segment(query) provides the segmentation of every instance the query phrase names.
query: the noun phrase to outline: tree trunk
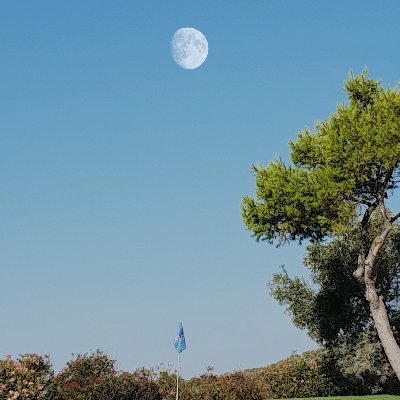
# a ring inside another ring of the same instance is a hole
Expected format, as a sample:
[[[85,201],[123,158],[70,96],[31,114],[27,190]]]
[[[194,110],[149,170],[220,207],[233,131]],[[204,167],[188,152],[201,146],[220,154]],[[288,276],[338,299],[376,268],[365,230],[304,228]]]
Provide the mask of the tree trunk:
[[[389,362],[393,369],[398,379],[400,380],[400,349],[394,337],[388,317],[386,308],[381,295],[379,298],[375,290],[375,289],[367,288],[367,298],[370,303],[371,315],[374,321],[375,327]]]
[[[395,339],[390,324],[386,308],[382,296],[378,296],[375,285],[376,279],[376,263],[378,254],[384,242],[392,228],[392,224],[395,218],[390,219],[383,204],[378,207],[383,218],[383,226],[379,235],[375,237],[370,246],[367,257],[365,253],[365,247],[360,253],[358,259],[358,268],[353,274],[359,281],[365,285],[366,291],[366,298],[370,305],[371,316],[373,320],[379,337],[389,362],[393,369],[398,379],[400,380],[400,348]]]

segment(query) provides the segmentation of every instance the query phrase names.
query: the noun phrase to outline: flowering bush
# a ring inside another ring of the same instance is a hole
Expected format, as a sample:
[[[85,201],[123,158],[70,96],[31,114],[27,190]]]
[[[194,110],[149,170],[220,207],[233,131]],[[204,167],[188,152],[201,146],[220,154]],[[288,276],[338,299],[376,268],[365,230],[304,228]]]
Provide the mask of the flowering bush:
[[[45,398],[47,391],[48,383],[53,373],[48,356],[42,356],[34,354],[26,354],[19,357],[16,361],[12,360],[11,356],[7,356],[4,360],[0,360],[0,400],[32,399],[39,400]]]
[[[49,397],[52,400],[88,400],[96,398],[96,393],[104,389],[112,377],[116,375],[115,361],[110,359],[107,355],[98,350],[93,354],[78,354],[74,360],[68,362],[66,366],[52,381]]]
[[[98,350],[93,354],[80,354],[73,360],[67,363],[67,365],[53,380],[46,400],[161,400],[158,386],[154,379],[152,372],[144,369],[141,369],[132,373],[121,373],[116,370],[116,362],[112,360],[104,353]]]
[[[133,372],[122,372],[117,370],[115,361],[111,359],[104,353],[99,350],[92,354],[79,354],[58,374],[54,375],[48,357],[34,354],[22,355],[15,361],[8,357],[0,361],[0,400],[174,400],[176,388],[176,372],[170,368],[140,369]],[[326,396],[340,394],[354,394],[358,389],[352,380],[346,380],[334,364],[319,351],[313,351],[300,355],[294,355],[276,364],[243,372],[239,371],[221,375],[214,374],[210,366],[203,375],[189,379],[179,379],[179,397],[183,400],[262,400],[278,398]]]

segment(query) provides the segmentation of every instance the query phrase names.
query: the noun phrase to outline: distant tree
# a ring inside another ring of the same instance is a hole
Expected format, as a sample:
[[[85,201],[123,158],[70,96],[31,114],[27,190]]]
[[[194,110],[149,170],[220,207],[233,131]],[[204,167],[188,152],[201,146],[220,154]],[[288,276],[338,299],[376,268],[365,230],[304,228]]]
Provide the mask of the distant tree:
[[[400,380],[400,349],[393,334],[383,296],[377,291],[378,255],[400,213],[393,215],[387,207],[386,200],[398,184],[400,159],[400,92],[395,89],[384,89],[380,83],[370,79],[365,72],[355,77],[351,75],[345,85],[350,104],[339,106],[334,114],[327,120],[317,124],[314,132],[307,130],[299,133],[296,141],[290,143],[292,165],[287,166],[280,160],[272,162],[265,168],[255,166],[257,199],[245,197],[242,203],[242,216],[247,228],[253,232],[256,239],[280,245],[290,240],[309,240],[317,242],[342,232],[357,220],[359,224],[359,243],[356,268],[353,272],[354,285],[362,284],[375,327],[389,361]],[[370,240],[371,215],[379,213],[382,223],[377,233]]]

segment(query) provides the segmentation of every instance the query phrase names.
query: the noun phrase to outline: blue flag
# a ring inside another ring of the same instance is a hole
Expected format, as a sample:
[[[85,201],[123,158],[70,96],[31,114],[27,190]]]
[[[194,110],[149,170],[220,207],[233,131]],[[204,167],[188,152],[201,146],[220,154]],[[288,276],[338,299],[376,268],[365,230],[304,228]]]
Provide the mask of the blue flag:
[[[179,328],[177,336],[175,338],[174,342],[174,346],[177,352],[180,353],[184,350],[185,350],[186,346],[185,338],[182,323],[179,323]]]

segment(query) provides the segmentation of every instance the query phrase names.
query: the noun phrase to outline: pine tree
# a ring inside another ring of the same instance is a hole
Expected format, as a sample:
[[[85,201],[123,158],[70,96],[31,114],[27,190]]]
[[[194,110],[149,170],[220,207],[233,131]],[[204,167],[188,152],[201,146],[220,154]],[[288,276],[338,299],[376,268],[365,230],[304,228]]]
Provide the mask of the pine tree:
[[[359,245],[357,251],[357,266],[353,272],[354,285],[362,284],[376,330],[389,361],[397,376],[400,380],[400,349],[393,334],[383,296],[377,292],[376,282],[378,270],[377,258],[381,249],[400,214],[392,213],[387,206],[387,199],[397,187],[399,181],[400,153],[400,93],[397,89],[383,88],[380,82],[369,79],[366,72],[358,76],[350,76],[345,85],[349,100],[348,104],[339,106],[329,119],[317,124],[314,131],[306,130],[299,133],[296,141],[290,143],[292,165],[287,165],[280,160],[273,161],[266,168],[254,167],[256,178],[256,199],[245,197],[242,203],[242,215],[246,227],[253,232],[256,239],[281,245],[291,240],[301,241],[306,239],[317,242],[344,232],[351,224],[359,224]],[[379,214],[382,223],[372,238],[370,234],[372,214]]]

